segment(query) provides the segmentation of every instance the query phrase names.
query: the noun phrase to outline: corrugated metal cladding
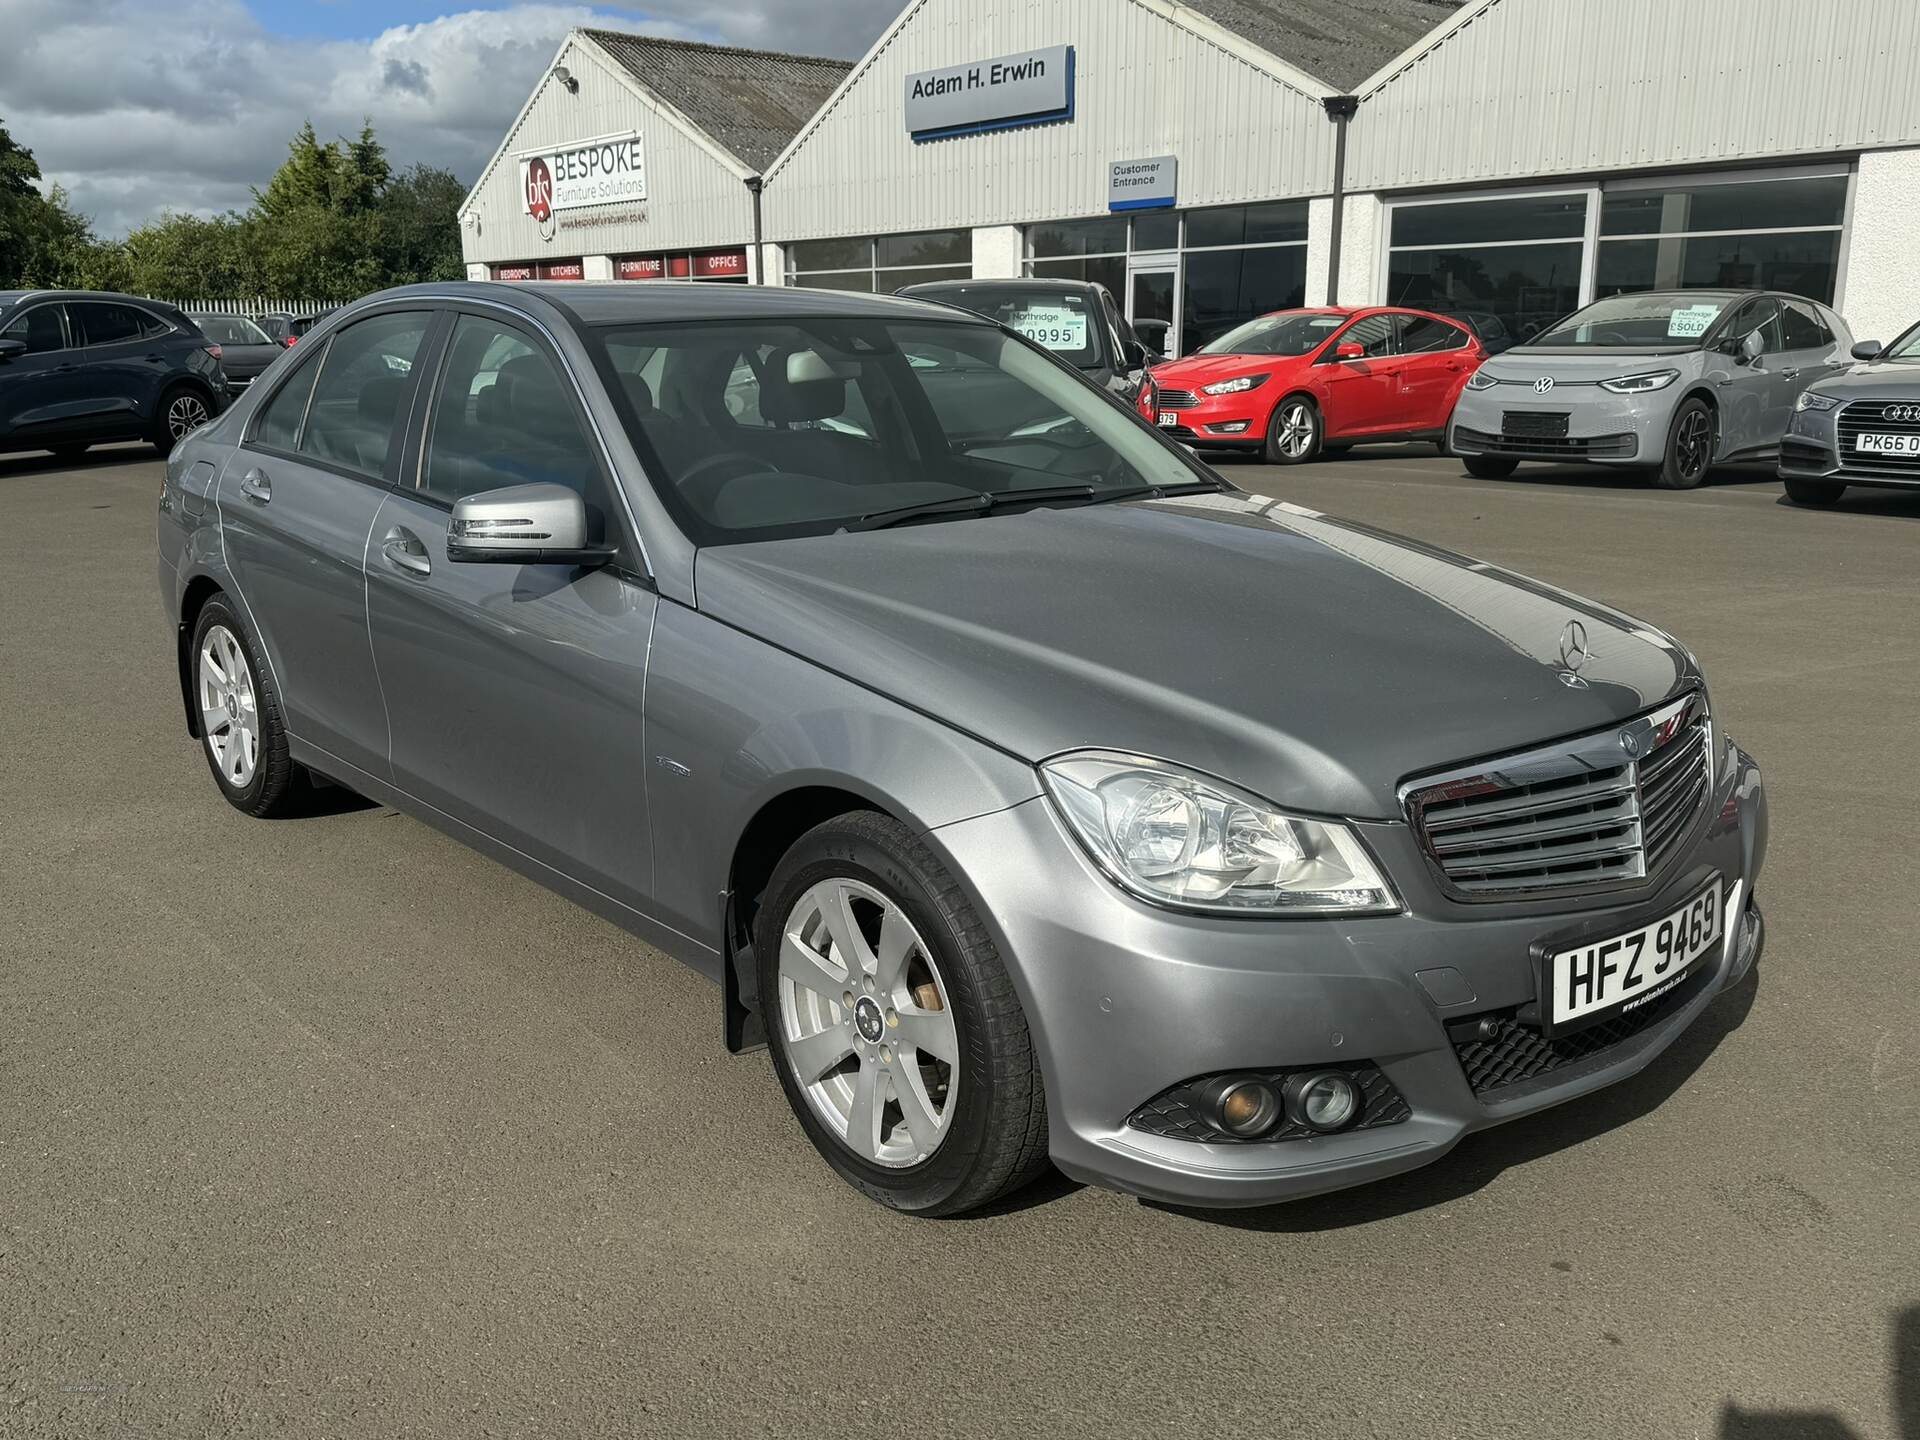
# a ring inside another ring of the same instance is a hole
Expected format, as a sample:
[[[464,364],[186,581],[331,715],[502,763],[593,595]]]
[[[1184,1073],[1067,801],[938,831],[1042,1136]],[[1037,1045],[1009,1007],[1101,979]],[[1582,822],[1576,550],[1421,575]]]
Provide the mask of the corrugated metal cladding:
[[[544,77],[520,127],[509,135],[495,167],[483,177],[472,206],[479,216],[479,232],[462,230],[468,260],[507,260],[739,246],[752,241],[751,201],[739,170],[727,166],[712,150],[687,134],[662,110],[641,97],[597,49],[578,40],[566,46],[557,63],[565,65],[579,82],[578,93],[570,93],[549,75]],[[560,226],[548,241],[525,209],[517,154],[540,146],[635,130],[643,136],[649,199],[643,204],[555,212]],[[596,216],[624,213],[643,208],[644,220],[605,223]]]
[[[922,4],[768,175],[766,215],[770,241],[987,225],[1105,213],[1109,162],[1175,153],[1179,161],[1179,201],[1182,207],[1324,193],[1331,189],[1332,130],[1317,99],[1168,20],[1166,10],[1128,0],[979,0],[969,4]],[[905,130],[903,99],[907,74],[1059,44],[1076,47],[1075,119],[1068,122],[914,143]]]
[[[1920,45],[1920,0],[1499,0],[1364,94],[1350,137],[1347,184],[1354,190],[1390,189],[1665,165],[1689,167],[1765,157],[1916,143],[1920,136],[1920,89],[1913,76]]]

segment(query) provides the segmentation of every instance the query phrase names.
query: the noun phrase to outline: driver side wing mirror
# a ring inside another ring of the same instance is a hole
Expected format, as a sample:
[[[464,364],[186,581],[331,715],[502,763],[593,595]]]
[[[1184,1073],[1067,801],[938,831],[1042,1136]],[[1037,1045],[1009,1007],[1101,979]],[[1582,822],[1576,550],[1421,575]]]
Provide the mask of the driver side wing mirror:
[[[7,362],[27,353],[28,348],[26,342],[15,339],[0,339],[0,363]]]
[[[1884,348],[1879,341],[1861,341],[1854,344],[1851,348],[1851,356],[1855,359],[1865,361],[1872,361],[1878,359]]]
[[[1737,356],[1743,363],[1751,364],[1758,360],[1764,352],[1765,342],[1761,331],[1757,329],[1748,333],[1740,343]]]
[[[1362,343],[1348,341],[1339,343],[1334,350],[1334,359],[1339,360],[1366,359],[1366,348]]]
[[[591,567],[605,564],[614,556],[611,547],[589,545],[586,509],[580,494],[568,487],[546,482],[492,490],[458,499],[453,509],[447,540],[447,558],[454,563],[557,564]]]

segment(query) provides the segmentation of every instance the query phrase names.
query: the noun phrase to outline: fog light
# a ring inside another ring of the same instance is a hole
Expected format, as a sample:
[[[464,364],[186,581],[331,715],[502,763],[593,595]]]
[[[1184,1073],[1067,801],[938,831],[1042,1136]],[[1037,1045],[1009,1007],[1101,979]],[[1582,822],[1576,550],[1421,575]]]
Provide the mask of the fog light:
[[[1239,1138],[1255,1137],[1273,1129],[1282,1117],[1282,1105],[1273,1088],[1263,1081],[1251,1077],[1230,1075],[1215,1078],[1202,1087],[1198,1097],[1203,1113],[1214,1128]]]
[[[1287,1109],[1295,1120],[1317,1131],[1328,1133],[1345,1129],[1360,1117],[1362,1106],[1361,1092],[1355,1081],[1346,1072],[1329,1070],[1303,1073],[1290,1077],[1285,1085]]]
[[[1235,434],[1246,432],[1250,422],[1243,420],[1210,424],[1206,427],[1210,433]]]

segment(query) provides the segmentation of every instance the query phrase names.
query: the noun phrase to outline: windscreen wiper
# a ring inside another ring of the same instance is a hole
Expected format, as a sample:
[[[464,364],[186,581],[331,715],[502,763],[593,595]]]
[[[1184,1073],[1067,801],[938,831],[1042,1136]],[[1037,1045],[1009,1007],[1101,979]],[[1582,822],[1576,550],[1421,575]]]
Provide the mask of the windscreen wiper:
[[[1223,484],[1197,480],[1172,485],[1152,484],[1095,493],[1092,503],[1106,503],[1145,498],[1162,498],[1169,495],[1192,493],[1197,491],[1218,493],[1229,488]]]
[[[1095,497],[1095,488],[1090,484],[1065,486],[1033,487],[996,492],[987,491],[920,502],[861,515],[846,527],[850,529],[879,529],[925,516],[948,514],[986,513],[1005,505],[1067,500],[1089,501]]]

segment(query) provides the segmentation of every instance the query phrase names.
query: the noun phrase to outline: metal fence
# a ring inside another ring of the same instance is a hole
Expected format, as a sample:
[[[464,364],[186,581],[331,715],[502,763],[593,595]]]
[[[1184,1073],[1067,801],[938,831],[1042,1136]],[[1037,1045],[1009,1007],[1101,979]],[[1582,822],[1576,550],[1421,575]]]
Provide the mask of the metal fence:
[[[235,314],[251,316],[273,313],[281,313],[299,317],[311,317],[336,308],[337,302],[293,301],[263,297],[245,298],[189,298],[149,295],[144,298],[159,300],[192,314]]]

